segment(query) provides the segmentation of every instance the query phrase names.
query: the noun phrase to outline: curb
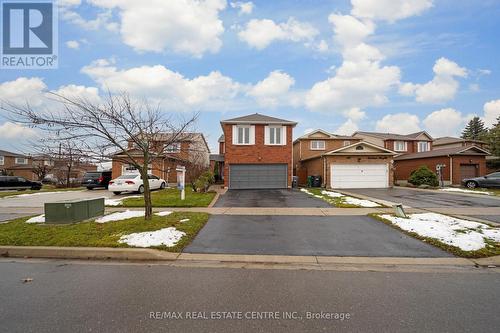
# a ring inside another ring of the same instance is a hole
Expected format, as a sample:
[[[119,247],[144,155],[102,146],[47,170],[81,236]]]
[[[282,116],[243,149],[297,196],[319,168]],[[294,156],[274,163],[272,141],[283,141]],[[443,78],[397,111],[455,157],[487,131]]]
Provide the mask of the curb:
[[[66,247],[9,246],[0,246],[0,256],[4,257],[25,258],[77,259],[93,260],[130,260],[153,261],[172,261],[184,263],[197,263],[201,262],[220,263],[273,264],[323,265],[327,264],[350,265],[398,265],[427,266],[477,266],[500,265],[500,256],[472,260],[463,258],[420,258],[398,257],[346,257],[324,256],[296,256],[274,255],[253,255],[217,254],[175,253],[152,249],[126,248]]]

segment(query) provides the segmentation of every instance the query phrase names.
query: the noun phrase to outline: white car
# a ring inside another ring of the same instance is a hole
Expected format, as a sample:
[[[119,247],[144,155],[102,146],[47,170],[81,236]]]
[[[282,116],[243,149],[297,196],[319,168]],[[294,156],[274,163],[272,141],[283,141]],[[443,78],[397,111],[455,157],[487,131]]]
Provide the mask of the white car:
[[[116,195],[117,195],[123,192],[135,192],[144,193],[144,187],[142,177],[138,174],[125,174],[114,179],[109,182],[108,190],[111,191]],[[149,185],[151,190],[158,189],[164,189],[166,186],[166,181],[154,175],[148,175]]]

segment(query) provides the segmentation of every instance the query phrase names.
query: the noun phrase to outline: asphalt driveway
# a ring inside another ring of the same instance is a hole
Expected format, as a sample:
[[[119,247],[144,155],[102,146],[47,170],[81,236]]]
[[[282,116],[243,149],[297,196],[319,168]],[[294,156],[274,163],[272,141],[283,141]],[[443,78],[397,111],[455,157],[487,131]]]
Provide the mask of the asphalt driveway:
[[[407,206],[418,208],[447,207],[500,207],[500,200],[487,197],[476,197],[456,194],[452,194],[436,191],[419,191],[410,189],[395,187],[396,188],[382,189],[346,189],[347,192],[369,196],[378,199],[390,201],[398,203],[402,203]]]
[[[302,255],[390,257],[448,257],[453,256],[430,245],[410,237],[386,225],[367,216],[334,216],[330,217],[316,216],[247,216],[213,215],[191,244],[183,251],[190,253],[247,254],[292,255]]]
[[[266,190],[229,190],[219,198],[214,207],[293,207],[300,208],[304,207],[331,208],[332,206],[323,200],[308,195],[296,189],[288,190],[284,189]]]

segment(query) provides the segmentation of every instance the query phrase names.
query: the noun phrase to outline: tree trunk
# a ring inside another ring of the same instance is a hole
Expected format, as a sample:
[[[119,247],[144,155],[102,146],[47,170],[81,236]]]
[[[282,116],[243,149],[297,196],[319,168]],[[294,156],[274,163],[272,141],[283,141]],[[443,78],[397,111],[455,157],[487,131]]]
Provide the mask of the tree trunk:
[[[69,188],[70,186],[70,178],[71,172],[71,168],[70,165],[67,169],[66,182],[66,188]]]
[[[143,180],[144,194],[145,217],[145,220],[151,220],[152,218],[152,208],[151,193],[149,184],[148,173],[148,167],[147,162],[141,169],[141,176]]]

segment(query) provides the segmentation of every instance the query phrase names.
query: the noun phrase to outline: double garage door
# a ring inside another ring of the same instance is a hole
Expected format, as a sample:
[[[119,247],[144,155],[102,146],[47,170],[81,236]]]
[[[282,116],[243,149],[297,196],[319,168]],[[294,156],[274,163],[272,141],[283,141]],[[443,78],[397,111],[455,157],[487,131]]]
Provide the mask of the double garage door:
[[[229,166],[229,189],[264,189],[287,188],[287,164],[233,164]]]
[[[385,188],[389,186],[389,164],[333,164],[331,167],[331,188]]]

